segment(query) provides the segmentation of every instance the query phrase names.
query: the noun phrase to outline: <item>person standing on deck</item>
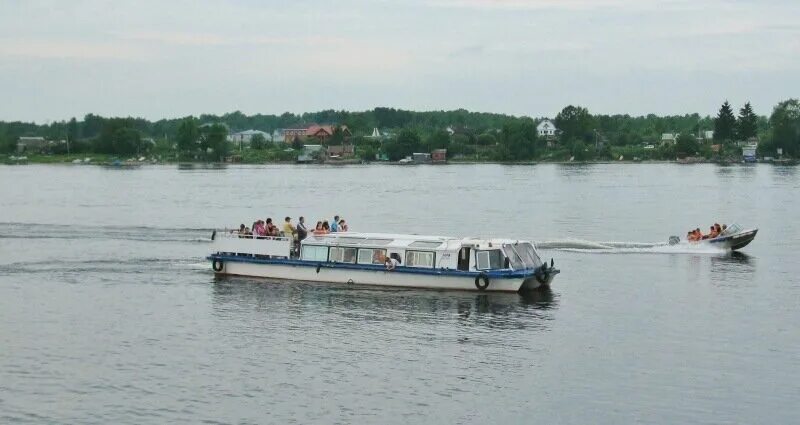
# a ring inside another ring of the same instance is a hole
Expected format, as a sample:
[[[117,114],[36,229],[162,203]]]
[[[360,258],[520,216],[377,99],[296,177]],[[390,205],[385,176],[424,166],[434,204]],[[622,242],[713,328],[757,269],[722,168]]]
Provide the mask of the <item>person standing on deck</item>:
[[[295,227],[291,222],[291,218],[289,217],[285,217],[285,222],[282,229],[283,232],[285,237],[289,237],[293,239],[295,239],[297,232],[296,228]]]
[[[339,216],[337,215],[335,215],[333,220],[330,225],[330,232],[338,232],[339,230],[338,221],[339,223]]]
[[[302,241],[303,240],[307,237],[308,233],[308,229],[306,227],[303,216],[301,216],[296,227],[298,241]]]

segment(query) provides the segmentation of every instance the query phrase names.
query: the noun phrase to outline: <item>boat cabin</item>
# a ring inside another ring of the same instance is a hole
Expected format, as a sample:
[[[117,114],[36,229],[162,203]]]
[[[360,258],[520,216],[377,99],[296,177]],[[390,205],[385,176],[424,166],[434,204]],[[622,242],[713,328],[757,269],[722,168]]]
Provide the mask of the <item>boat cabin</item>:
[[[383,265],[387,257],[396,259],[403,267],[470,271],[496,270],[509,269],[518,270],[535,269],[543,264],[531,242],[496,239],[461,239],[448,237],[434,236],[358,233],[344,232],[321,235],[313,235],[302,241],[299,259],[306,261],[342,263],[370,265]]]

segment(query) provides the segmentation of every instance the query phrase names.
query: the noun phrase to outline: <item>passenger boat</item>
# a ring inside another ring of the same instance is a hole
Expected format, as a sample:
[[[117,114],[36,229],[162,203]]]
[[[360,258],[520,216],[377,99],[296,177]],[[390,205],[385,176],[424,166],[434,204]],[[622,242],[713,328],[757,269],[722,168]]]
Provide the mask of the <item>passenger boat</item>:
[[[285,280],[418,288],[513,292],[549,286],[559,272],[551,260],[549,265],[541,260],[532,242],[503,239],[482,239],[390,234],[341,232],[322,235],[310,235],[296,247],[292,238],[284,237],[253,238],[226,231],[212,233],[213,253],[208,257],[216,274],[248,276]],[[385,265],[388,258],[397,260],[394,267]]]
[[[743,248],[753,241],[759,229],[744,229],[737,224],[732,224],[725,229],[718,237],[710,239],[705,239],[697,241],[686,241],[690,244],[699,245],[705,244],[727,250],[735,251]],[[669,245],[674,245],[681,242],[680,238],[676,236],[672,236],[669,240]]]

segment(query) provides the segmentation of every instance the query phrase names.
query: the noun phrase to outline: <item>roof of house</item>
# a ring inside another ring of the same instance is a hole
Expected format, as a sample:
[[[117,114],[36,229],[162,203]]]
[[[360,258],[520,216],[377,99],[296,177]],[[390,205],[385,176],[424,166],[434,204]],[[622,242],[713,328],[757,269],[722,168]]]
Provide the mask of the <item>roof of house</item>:
[[[556,128],[554,124],[551,120],[547,119],[542,120],[537,126],[537,130],[547,129],[551,126],[554,130]]]

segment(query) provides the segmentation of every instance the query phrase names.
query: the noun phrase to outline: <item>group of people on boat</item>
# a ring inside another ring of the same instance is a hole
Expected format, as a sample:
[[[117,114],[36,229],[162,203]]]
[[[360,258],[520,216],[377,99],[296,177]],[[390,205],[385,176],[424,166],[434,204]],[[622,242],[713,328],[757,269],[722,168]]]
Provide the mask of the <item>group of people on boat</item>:
[[[331,233],[346,232],[349,230],[349,227],[345,220],[336,215],[331,222],[325,220],[321,221],[317,221],[315,228],[313,231],[313,235],[322,235]]]
[[[713,239],[719,237],[727,228],[726,224],[721,225],[717,223],[711,225],[708,234],[703,234],[699,228],[687,232],[687,240],[691,242],[701,241],[702,240]]]
[[[305,223],[304,216],[299,217],[297,225],[293,224],[291,217],[286,216],[284,220],[283,226],[279,228],[273,221],[271,217],[264,220],[259,219],[252,223],[252,227],[248,227],[244,224],[240,224],[238,231],[234,231],[242,238],[292,237],[297,242],[304,240],[310,232]],[[315,235],[321,235],[331,233],[348,231],[349,227],[345,220],[336,215],[330,223],[327,220],[317,221],[315,228],[311,233]]]

